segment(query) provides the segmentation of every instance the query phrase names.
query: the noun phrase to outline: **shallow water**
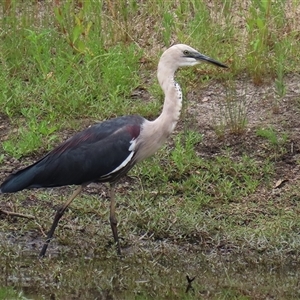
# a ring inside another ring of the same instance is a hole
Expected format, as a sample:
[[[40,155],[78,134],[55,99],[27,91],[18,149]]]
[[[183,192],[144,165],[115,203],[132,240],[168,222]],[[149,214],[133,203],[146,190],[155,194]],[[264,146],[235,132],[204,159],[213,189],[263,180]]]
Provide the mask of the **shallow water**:
[[[289,260],[285,260],[285,264],[276,264],[277,258],[274,254],[254,256],[251,252],[235,253],[230,252],[221,254],[213,251],[199,251],[186,246],[180,246],[165,242],[155,242],[141,241],[134,246],[123,250],[122,258],[117,257],[113,248],[99,251],[84,251],[78,252],[67,247],[58,246],[53,243],[47,257],[43,259],[38,259],[39,240],[34,245],[6,244],[1,246],[1,286],[11,286],[20,291],[29,299],[300,299],[299,271],[292,254]],[[194,280],[188,288],[187,275]]]

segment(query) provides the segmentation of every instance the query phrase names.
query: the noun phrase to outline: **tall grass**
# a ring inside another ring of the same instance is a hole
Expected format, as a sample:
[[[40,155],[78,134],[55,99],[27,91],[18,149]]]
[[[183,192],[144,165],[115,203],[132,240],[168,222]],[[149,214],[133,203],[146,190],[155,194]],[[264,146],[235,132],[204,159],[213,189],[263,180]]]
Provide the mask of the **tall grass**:
[[[3,145],[10,155],[19,156],[33,151],[43,146],[44,136],[49,142],[49,136],[58,129],[80,127],[80,119],[100,120],[123,114],[140,113],[152,118],[159,113],[162,94],[151,86],[156,83],[154,74],[158,58],[163,49],[174,43],[187,43],[230,66],[230,71],[226,73],[207,66],[207,71],[203,72],[207,79],[213,77],[225,80],[233,76],[238,76],[246,71],[253,79],[255,83],[260,83],[268,78],[277,77],[278,100],[284,92],[283,79],[285,72],[294,70],[299,62],[299,43],[295,43],[297,24],[292,18],[287,18],[288,11],[296,10],[296,4],[255,0],[247,2],[247,8],[235,1],[184,1],[176,5],[169,1],[157,0],[153,2],[117,1],[33,1],[26,3],[7,0],[2,3],[1,21],[0,70],[0,87],[2,92],[0,99],[0,111],[9,117],[16,130]],[[131,97],[137,89],[148,90],[151,96],[161,98],[159,103],[147,103],[146,107],[144,100]],[[185,77],[194,80],[193,86],[201,84],[195,70],[188,70]],[[11,149],[22,148],[18,153]]]

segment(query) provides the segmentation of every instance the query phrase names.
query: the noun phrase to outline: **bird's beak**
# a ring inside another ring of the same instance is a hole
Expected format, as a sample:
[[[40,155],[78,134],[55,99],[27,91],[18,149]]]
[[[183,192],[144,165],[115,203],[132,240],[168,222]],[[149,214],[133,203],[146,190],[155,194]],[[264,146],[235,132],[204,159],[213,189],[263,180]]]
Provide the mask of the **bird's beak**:
[[[199,61],[204,61],[218,66],[224,68],[228,68],[227,66],[211,58],[200,53],[195,53],[193,56],[193,58]]]

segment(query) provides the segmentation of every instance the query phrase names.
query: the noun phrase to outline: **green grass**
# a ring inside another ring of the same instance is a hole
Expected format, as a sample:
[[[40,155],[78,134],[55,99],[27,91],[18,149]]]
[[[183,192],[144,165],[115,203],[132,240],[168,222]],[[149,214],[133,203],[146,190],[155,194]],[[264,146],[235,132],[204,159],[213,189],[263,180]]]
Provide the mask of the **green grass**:
[[[4,218],[0,225],[0,286],[0,299],[91,299],[265,299],[269,297],[284,299],[299,299],[299,277],[295,269],[299,262],[299,192],[294,178],[283,188],[273,188],[277,179],[288,179],[280,168],[289,155],[292,133],[276,129],[277,123],[249,125],[249,111],[255,101],[248,98],[247,81],[255,85],[274,84],[275,96],[269,113],[278,113],[286,103],[287,89],[286,78],[299,72],[299,43],[296,1],[219,1],[179,1],[176,5],[171,1],[58,1],[33,1],[29,3],[6,0],[1,3],[0,60],[0,117],[7,120],[3,135],[0,159],[5,175],[10,171],[9,162],[19,160],[23,166],[45,153],[67,137],[95,122],[126,114],[140,114],[152,120],[159,115],[163,101],[163,94],[156,80],[156,68],[160,53],[173,43],[185,43],[230,66],[228,71],[206,65],[179,71],[177,78],[184,90],[183,117],[176,132],[155,156],[137,166],[117,186],[117,209],[122,246],[125,254],[122,259],[116,258],[108,218],[109,207],[107,187],[91,187],[73,202],[60,223],[46,258],[40,262],[37,256],[57,206],[65,201],[72,188],[31,191],[1,196],[1,208],[35,216],[35,220]],[[198,124],[197,102],[203,99],[201,92],[212,84],[224,87],[216,97],[221,109],[214,111],[212,126],[216,135],[206,136]],[[186,273],[195,278],[193,289],[186,293]]]
[[[177,8],[169,2],[138,5],[134,2],[116,4],[110,1],[105,7],[102,2],[82,1],[63,1],[59,6],[45,0],[41,8],[37,3],[27,6],[7,0],[3,7],[6,12],[2,18],[1,47],[1,57],[2,67],[0,72],[2,96],[0,100],[1,112],[9,116],[14,126],[21,129],[12,135],[4,150],[11,155],[19,157],[45,147],[45,141],[49,144],[49,136],[55,131],[70,127],[80,128],[77,118],[101,120],[117,115],[142,112],[146,117],[155,117],[159,112],[158,105],[150,104],[147,109],[140,99],[131,100],[131,95],[135,90],[144,86],[149,73],[153,76],[161,46],[168,46],[174,41],[190,44],[208,54],[230,65],[230,71],[225,73],[208,66],[208,77],[220,78],[224,79],[248,70],[255,83],[277,75],[276,88],[279,100],[285,92],[283,81],[283,74],[292,70],[297,65],[299,46],[295,41],[295,25],[292,19],[284,21],[282,2],[278,1],[272,6],[270,1],[250,1],[250,11],[239,17],[247,24],[247,32],[237,31],[230,15],[240,5],[229,0],[222,4],[215,2],[212,8],[208,7],[205,2],[199,1],[182,2]],[[231,113],[227,118],[233,118],[229,125],[236,131],[243,131],[246,125],[245,118]],[[194,78],[190,69],[186,74],[187,82]],[[140,65],[140,61],[146,58],[151,64]],[[245,46],[237,42],[242,38],[247,41]],[[296,11],[296,6],[291,5],[291,9]],[[230,112],[239,111],[230,107]],[[13,144],[20,150],[13,150]],[[143,43],[149,39],[148,46]],[[233,107],[240,107],[237,102]],[[194,79],[199,82],[197,74]],[[234,95],[229,91],[230,98]],[[278,106],[276,101],[274,107]]]
[[[29,299],[25,297],[22,292],[18,292],[13,289],[14,288],[7,287],[8,288],[4,287],[0,288],[0,299],[11,299],[20,300],[24,300]]]

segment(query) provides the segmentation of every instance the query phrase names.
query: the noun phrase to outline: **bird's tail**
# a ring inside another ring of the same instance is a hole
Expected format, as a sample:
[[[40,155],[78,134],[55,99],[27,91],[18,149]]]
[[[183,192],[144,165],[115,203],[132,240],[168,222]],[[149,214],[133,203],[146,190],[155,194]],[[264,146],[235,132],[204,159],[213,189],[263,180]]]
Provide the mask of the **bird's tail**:
[[[27,188],[32,187],[32,183],[36,175],[36,171],[33,165],[28,167],[14,173],[7,177],[5,181],[1,184],[0,189],[0,193],[13,193]]]

